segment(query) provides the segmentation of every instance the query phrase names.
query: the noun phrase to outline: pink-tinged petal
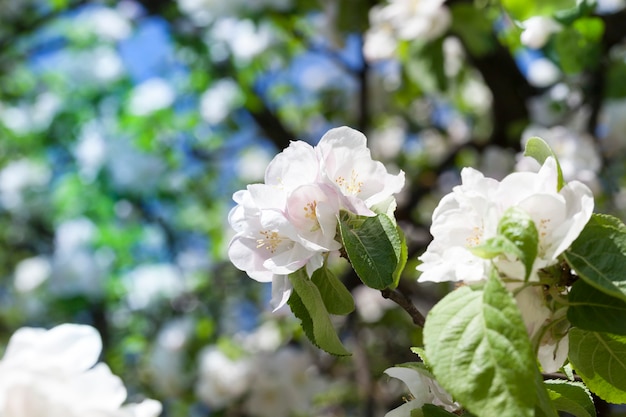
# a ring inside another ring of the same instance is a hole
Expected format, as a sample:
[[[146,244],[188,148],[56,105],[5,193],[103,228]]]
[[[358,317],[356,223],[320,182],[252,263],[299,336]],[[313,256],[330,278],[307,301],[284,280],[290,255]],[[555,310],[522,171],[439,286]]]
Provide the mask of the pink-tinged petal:
[[[274,312],[281,308],[287,303],[291,295],[292,291],[292,286],[290,281],[287,275],[274,275],[272,281],[272,296],[270,304],[273,308]]]

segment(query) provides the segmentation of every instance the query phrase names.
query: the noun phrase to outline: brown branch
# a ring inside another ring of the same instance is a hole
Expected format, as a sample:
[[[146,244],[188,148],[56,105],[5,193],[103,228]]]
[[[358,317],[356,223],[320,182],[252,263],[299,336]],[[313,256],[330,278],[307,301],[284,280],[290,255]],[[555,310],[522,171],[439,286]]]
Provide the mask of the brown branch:
[[[425,318],[417,308],[407,296],[398,290],[394,290],[387,288],[380,291],[383,297],[390,300],[394,302],[404,309],[411,317],[414,324],[418,326],[423,328],[425,323]]]

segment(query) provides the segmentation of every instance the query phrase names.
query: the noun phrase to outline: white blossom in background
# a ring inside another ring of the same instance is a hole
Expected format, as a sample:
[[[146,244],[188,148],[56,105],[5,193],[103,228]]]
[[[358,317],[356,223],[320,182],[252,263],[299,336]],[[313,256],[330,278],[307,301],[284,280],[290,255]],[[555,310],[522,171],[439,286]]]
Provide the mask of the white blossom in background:
[[[393,410],[385,414],[385,417],[410,417],[412,410],[419,409],[426,404],[432,404],[441,407],[447,411],[452,413],[461,409],[461,406],[452,399],[451,395],[446,392],[426,370],[403,367],[392,367],[383,371],[389,376],[398,379],[405,383],[411,393],[412,399]]]
[[[422,272],[419,282],[466,281],[478,281],[486,278],[490,262],[473,254],[470,250],[495,235],[500,218],[507,209],[514,206],[525,210],[534,222],[539,233],[539,252],[532,269],[531,280],[537,280],[536,271],[557,262],[557,258],[574,241],[590,218],[594,205],[592,191],[580,181],[571,181],[557,192],[557,173],[555,159],[549,157],[538,172],[517,172],[509,175],[499,182],[471,168],[464,168],[461,173],[462,184],[454,187],[453,191],[442,199],[433,214],[431,230],[434,239],[419,259],[423,262],[416,268]],[[500,257],[493,259],[496,267],[510,278],[524,280],[524,267],[520,261]]]
[[[529,63],[526,76],[530,84],[536,87],[540,87],[541,88],[550,86],[556,83],[561,78],[562,74],[560,70],[552,61],[547,58],[542,57],[542,58],[535,59]]]
[[[45,256],[42,255],[21,260],[17,265],[14,272],[14,286],[18,292],[25,293],[32,291],[37,288],[50,277],[52,270],[50,259]]]
[[[147,193],[154,189],[159,183],[163,181],[163,175],[166,169],[165,162],[156,155],[138,150],[131,144],[129,139],[116,139],[107,142],[107,159],[106,168],[112,179],[114,185],[122,190],[140,193]]]
[[[181,394],[185,388],[188,379],[185,370],[185,361],[187,353],[188,343],[194,330],[194,323],[189,317],[182,317],[170,320],[164,324],[157,335],[156,340],[152,347],[148,360],[150,373],[155,386],[159,391],[165,395],[174,396]]]
[[[445,7],[443,0],[390,0],[384,4],[375,6],[370,11],[369,17],[370,21],[370,27],[365,35],[364,54],[370,60],[389,58],[393,56],[398,40],[431,40],[443,35],[450,25],[451,17],[449,10]]]
[[[103,40],[114,41],[120,41],[128,37],[132,32],[132,27],[130,22],[120,13],[116,9],[104,7],[88,7],[79,12],[73,19],[73,25],[85,31],[91,32]]]
[[[598,134],[604,154],[609,155],[623,154],[626,150],[626,99],[614,99],[605,101],[602,107],[599,119],[600,121],[600,128]]]
[[[210,124],[218,124],[224,121],[234,109],[243,103],[243,95],[237,84],[232,79],[221,79],[212,84],[200,97],[199,111],[202,118]]]
[[[0,119],[5,126],[11,130],[19,134],[25,134],[45,130],[50,124],[56,115],[62,107],[62,101],[56,94],[49,92],[43,92],[37,96],[32,104],[28,103],[23,103],[16,106],[2,108],[0,104]]]
[[[288,347],[284,347],[271,354],[262,354],[255,357],[252,378],[249,392],[244,403],[244,408],[247,414],[254,417],[287,417],[295,415],[314,415],[315,407],[315,397],[328,387],[328,383],[318,372],[309,354],[302,350]]]
[[[551,18],[544,16],[534,16],[520,23],[523,29],[520,39],[522,44],[530,48],[539,49],[544,46],[552,35],[561,31],[562,27],[560,24]]]
[[[55,232],[55,248],[52,258],[52,272],[48,284],[49,291],[58,296],[66,296],[83,295],[96,298],[101,296],[104,290],[102,278],[106,270],[107,265],[93,251],[92,244],[97,232],[97,228],[93,222],[86,218],[76,218],[64,222],[58,225]]]
[[[346,126],[329,130],[315,147],[301,141],[293,142],[270,162],[265,171],[265,184],[252,184],[234,194],[235,207],[229,212],[229,223],[236,233],[229,244],[228,253],[231,263],[259,282],[273,282],[273,296],[272,305],[278,308],[286,302],[291,290],[287,276],[305,266],[309,275],[322,266],[326,254],[339,250],[341,246],[335,239],[338,213],[341,209],[367,216],[393,212],[396,204],[394,195],[400,191],[404,184],[404,172],[395,175],[389,174],[381,162],[372,160],[365,135]]]
[[[274,34],[272,29],[268,24],[262,23],[258,24],[248,19],[240,19],[232,17],[226,17],[220,19],[212,25],[204,41],[211,47],[214,47],[216,42],[225,45],[231,53],[236,61],[243,64],[249,61],[259,54],[267,50],[274,39]]]
[[[603,14],[610,14],[618,12],[626,7],[626,0],[597,0],[596,3],[595,13],[602,15]]]
[[[200,400],[211,407],[217,409],[222,409],[239,400],[249,388],[252,382],[253,365],[248,358],[231,359],[216,346],[208,346],[200,352],[198,371],[198,380],[195,387],[195,393]]]
[[[63,324],[49,330],[24,327],[15,332],[9,341],[0,364],[0,414],[4,417],[73,417],[94,416],[127,417],[157,417],[161,412],[161,404],[154,400],[145,400],[141,403],[124,405],[127,395],[124,385],[120,378],[114,375],[106,364],[97,362],[102,349],[102,344],[99,334],[93,327],[73,324]]]
[[[128,100],[128,107],[131,114],[142,116],[146,116],[163,109],[170,107],[175,100],[176,94],[171,84],[162,78],[155,77],[149,79],[134,87]]]
[[[82,129],[77,142],[74,148],[74,154],[78,164],[81,177],[87,181],[93,180],[107,160],[107,146],[106,141],[103,135],[102,129],[96,122],[86,124]]]
[[[245,12],[257,12],[267,9],[281,11],[287,10],[291,7],[293,0],[255,0],[253,3],[246,0],[231,0],[227,1],[219,0],[177,0],[178,8],[193,21],[197,26],[207,26],[216,20],[223,17],[240,15]]]
[[[562,170],[565,182],[575,180],[583,182],[593,190],[600,190],[598,175],[602,165],[601,157],[593,138],[589,134],[576,131],[564,126],[556,126],[549,128],[533,125],[529,125],[522,134],[522,148],[524,148],[529,138],[536,136],[540,137],[546,141],[557,157]],[[538,162],[531,158],[525,158],[519,153],[516,167],[516,171],[536,171],[540,168]]]
[[[236,168],[239,178],[245,182],[256,182],[263,180],[266,167],[267,167],[271,160],[271,156],[267,150],[259,147],[248,147],[237,159]]]
[[[358,285],[352,292],[357,312],[363,321],[367,323],[374,323],[380,320],[387,310],[394,308],[397,305],[392,301],[381,296],[380,292],[364,285]]]
[[[10,211],[23,211],[28,200],[28,193],[46,186],[50,180],[51,176],[51,171],[46,165],[26,158],[12,161],[2,168],[0,172],[0,205]]]
[[[127,302],[131,310],[140,310],[148,308],[157,301],[163,299],[171,299],[181,294],[188,289],[185,278],[175,266],[171,264],[164,263],[162,264],[144,264],[138,266],[123,277],[122,281],[127,292]]]

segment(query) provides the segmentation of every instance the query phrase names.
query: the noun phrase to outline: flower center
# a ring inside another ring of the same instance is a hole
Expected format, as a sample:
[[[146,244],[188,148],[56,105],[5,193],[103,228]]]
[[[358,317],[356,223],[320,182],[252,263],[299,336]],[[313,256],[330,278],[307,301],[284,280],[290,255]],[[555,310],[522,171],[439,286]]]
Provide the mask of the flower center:
[[[341,189],[343,189],[346,193],[355,195],[361,192],[363,184],[363,182],[358,180],[359,175],[353,168],[349,180],[342,176],[338,176],[335,181]]]
[[[483,235],[483,227],[474,226],[470,234],[466,239],[467,247],[473,247],[477,246],[481,243]]]
[[[257,244],[256,248],[263,248],[271,253],[275,253],[279,245],[286,239],[281,236],[275,231],[264,230],[259,232],[261,238],[256,240]]]
[[[304,215],[307,219],[317,221],[316,214],[317,201],[313,200],[313,201],[306,204],[303,208],[305,214]]]

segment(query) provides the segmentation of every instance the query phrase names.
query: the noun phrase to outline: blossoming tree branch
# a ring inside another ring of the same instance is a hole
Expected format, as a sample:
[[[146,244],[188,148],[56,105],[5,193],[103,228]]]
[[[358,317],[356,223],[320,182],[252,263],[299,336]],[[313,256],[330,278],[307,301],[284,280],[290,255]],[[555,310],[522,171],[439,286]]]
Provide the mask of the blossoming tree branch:
[[[259,282],[272,282],[272,306],[276,309],[288,304],[312,343],[333,355],[350,355],[333,325],[331,315],[347,315],[355,309],[353,297],[332,269],[338,258],[346,258],[362,282],[401,305],[423,329],[423,346],[405,346],[416,354],[416,361],[388,367],[386,373],[407,383],[412,398],[388,413],[387,417],[467,415],[486,416],[556,416],[562,411],[578,417],[596,416],[593,395],[613,404],[626,402],[626,228],[616,217],[595,213],[592,190],[579,181],[564,182],[561,166],[549,146],[539,137],[526,142],[525,156],[539,162],[539,172],[513,172],[499,182],[470,167],[461,171],[461,183],[441,199],[432,216],[432,242],[419,258],[416,275],[419,282],[456,282],[456,286],[428,312],[426,319],[397,287],[407,260],[407,245],[394,217],[395,197],[404,187],[405,173],[391,174],[382,163],[372,160],[365,135],[353,129],[342,127],[329,130],[315,146],[296,140],[272,160],[266,170],[264,184],[252,184],[234,194],[236,205],[228,216],[235,233],[227,251],[233,264]]]

